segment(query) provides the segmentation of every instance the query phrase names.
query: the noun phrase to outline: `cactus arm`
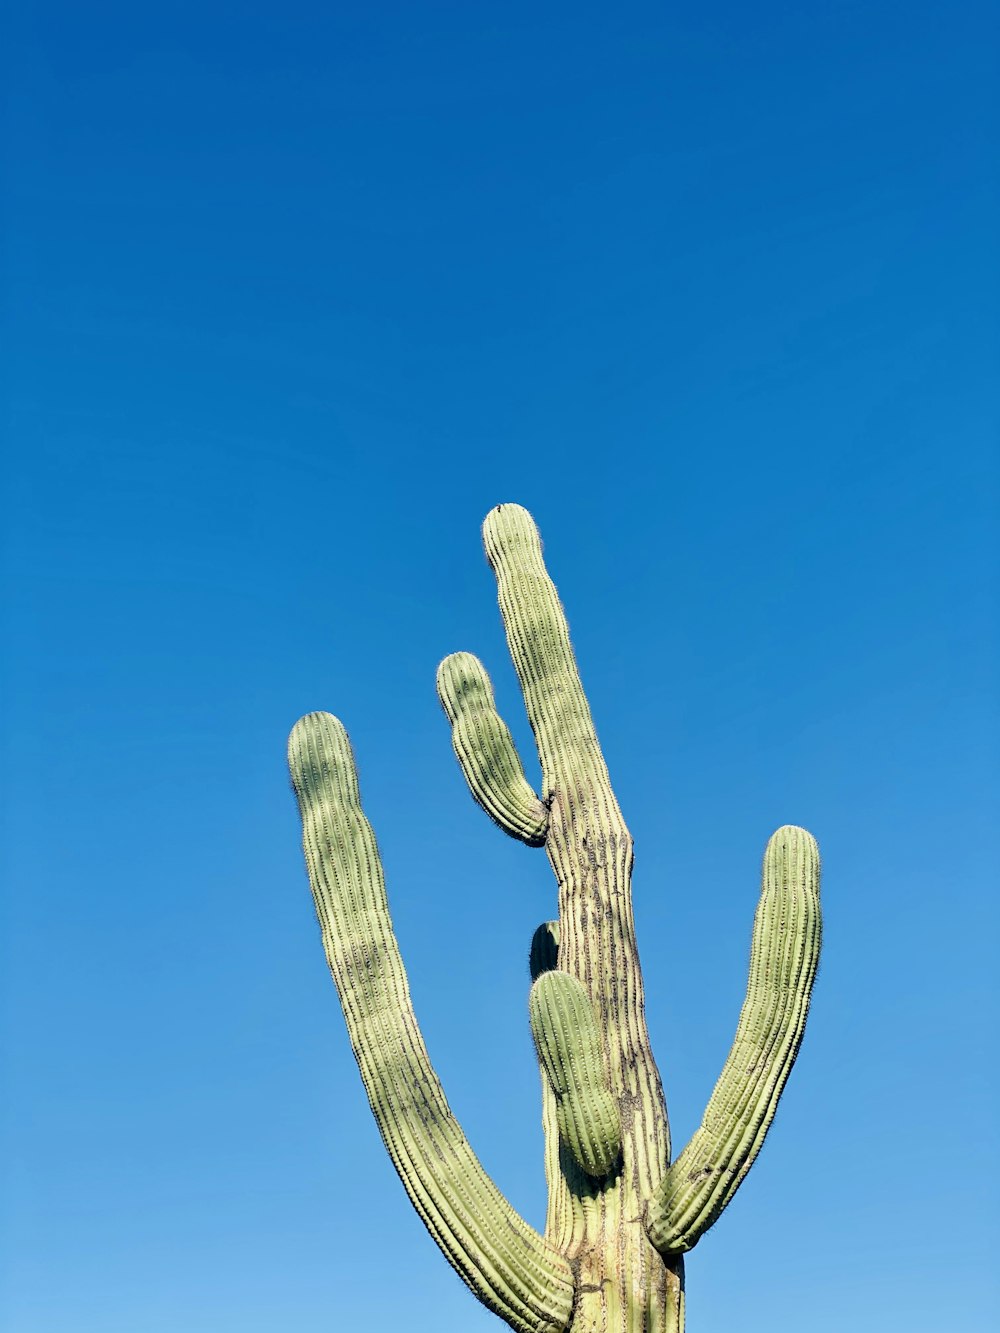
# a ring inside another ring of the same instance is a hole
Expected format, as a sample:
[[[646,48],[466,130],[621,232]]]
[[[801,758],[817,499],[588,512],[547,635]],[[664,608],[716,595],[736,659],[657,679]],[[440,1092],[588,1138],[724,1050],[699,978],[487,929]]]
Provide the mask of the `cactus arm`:
[[[556,1117],[560,1138],[579,1167],[591,1178],[602,1179],[609,1174],[621,1151],[621,1128],[617,1106],[606,1079],[601,1038],[588,992],[576,978],[555,969],[545,971],[533,984],[529,999],[529,1018],[540,1065],[556,1100]]]
[[[528,783],[509,730],[496,711],[492,686],[487,673],[477,658],[467,653],[455,653],[444,659],[437,671],[437,687],[440,700],[452,727],[452,740],[456,755],[473,797],[485,812],[509,835],[531,846],[544,845],[548,818],[548,810]]]
[[[555,587],[545,568],[538,531],[529,513],[517,504],[503,504],[490,511],[483,525],[484,548],[497,580],[498,598],[511,652],[542,761],[546,797],[556,782],[556,768],[575,773],[584,769],[610,785],[570,641],[567,622]]]
[[[563,1333],[570,1321],[574,1290],[569,1264],[511,1208],[477,1160],[449,1107],[432,1066],[413,1013],[406,975],[388,912],[382,869],[372,828],[363,814],[351,747],[343,725],[329,714],[313,713],[300,720],[289,739],[289,765],[303,823],[304,850],[329,965],[338,989],[355,1055],[382,1138],[413,1205],[446,1257],[478,1298],[519,1333]]]
[[[814,839],[803,829],[785,825],[770,838],[764,857],[761,896],[755,917],[748,988],[733,1045],[698,1130],[666,1173],[647,1207],[647,1232],[653,1245],[665,1257],[689,1251],[729,1203],[760,1150],[801,1043],[820,951],[819,856]]]

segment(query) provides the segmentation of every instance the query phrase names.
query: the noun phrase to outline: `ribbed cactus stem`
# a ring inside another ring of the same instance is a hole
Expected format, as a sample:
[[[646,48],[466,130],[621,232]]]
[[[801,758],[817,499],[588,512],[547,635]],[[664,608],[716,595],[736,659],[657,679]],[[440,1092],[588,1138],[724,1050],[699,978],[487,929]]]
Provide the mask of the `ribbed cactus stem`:
[[[382,1138],[415,1208],[448,1259],[479,1299],[520,1333],[683,1333],[685,1310],[683,1255],[722,1212],[760,1150],[802,1038],[820,945],[818,853],[810,834],[790,826],[777,830],[765,852],[762,891],[754,922],[749,983],[733,1046],[699,1129],[672,1166],[666,1107],[648,1036],[631,898],[633,843],[614,794],[575,661],[562,604],[546,569],[539,534],[527,510],[502,504],[488,514],[482,532],[542,771],[541,795],[532,790],[482,664],[469,653],[451,654],[438,669],[438,689],[462,772],[475,800],[506,833],[532,846],[544,846],[558,887],[558,919],[541,924],[531,941],[529,1017],[541,1069],[548,1205],[544,1238],[517,1215],[487,1176],[450,1111],[413,1015],[406,976],[392,930],[374,835],[362,812],[353,755],[343,726],[327,713],[308,714],[294,728],[288,750],[314,901],[358,1064]]]
[[[664,1173],[669,1157],[669,1131],[662,1090],[645,1023],[643,991],[631,902],[632,840],[614,794],[576,662],[563,607],[544,561],[539,533],[529,513],[518,505],[501,505],[489,512],[483,526],[484,546],[497,581],[498,598],[509,648],[520,681],[543,772],[541,791],[550,810],[545,846],[559,888],[559,970],[577,978],[588,994],[605,1050],[608,1081],[621,1113],[622,1167],[597,1184],[560,1145],[555,1107],[542,1103],[546,1131],[546,1172],[551,1192],[545,1235],[579,1265],[577,1318],[580,1325],[651,1333],[680,1328],[683,1315],[682,1261],[662,1262],[648,1242],[641,1222],[643,1205]]]
[[[602,1041],[589,996],[579,980],[557,970],[546,970],[533,984],[529,1000],[529,1020],[540,1064],[555,1097],[558,1134],[579,1167],[590,1177],[601,1178],[607,1175],[618,1158],[621,1147],[621,1131],[616,1102],[607,1083]]]
[[[481,663],[470,653],[455,653],[446,658],[438,667],[437,680],[439,698],[452,726],[452,742],[464,776],[477,803],[509,835],[532,846],[543,845],[548,821],[548,810],[528,784],[510,732],[496,710],[491,682]]]
[[[721,1214],[751,1167],[763,1142],[802,1041],[820,949],[819,856],[814,839],[803,829],[785,825],[770,838],[764,855],[761,896],[755,916],[747,992],[732,1047],[697,1131],[665,1175],[648,1208],[648,1231],[651,1241],[663,1255],[688,1251]]]
[[[556,589],[545,568],[540,537],[530,514],[519,505],[500,505],[488,514],[483,527],[485,551],[497,577],[499,601],[509,645],[522,688],[543,768],[543,793],[547,799],[568,770],[601,778],[610,794],[610,785],[570,642],[567,622]]]

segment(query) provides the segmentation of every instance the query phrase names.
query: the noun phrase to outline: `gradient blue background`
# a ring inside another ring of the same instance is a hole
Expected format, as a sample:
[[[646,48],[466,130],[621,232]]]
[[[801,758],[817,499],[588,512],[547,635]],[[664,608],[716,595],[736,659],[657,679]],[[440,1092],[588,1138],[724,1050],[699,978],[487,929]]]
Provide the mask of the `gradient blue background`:
[[[494,1178],[535,1225],[544,1213],[537,1075],[526,1023],[526,944],[554,901],[545,859],[501,837],[465,793],[433,691],[435,663],[457,648],[483,655],[524,754],[534,761],[477,529],[491,504],[517,499],[537,515],[636,852],[635,900],[652,1032],[680,1144],[696,1125],[736,1024],[763,841],[783,821],[813,828],[825,854],[826,951],[804,1050],[766,1150],[735,1204],[689,1260],[690,1333],[987,1330],[995,1316],[996,715],[993,700],[998,326],[995,13],[988,3],[284,3],[20,3],[8,23],[4,317],[7,377],[4,923],[6,1065],[3,1314],[4,1333],[241,1333],[498,1330],[435,1252],[393,1176],[364,1101],[318,941],[282,752],[299,713],[330,707],[350,726],[421,1023],[454,1107]]]

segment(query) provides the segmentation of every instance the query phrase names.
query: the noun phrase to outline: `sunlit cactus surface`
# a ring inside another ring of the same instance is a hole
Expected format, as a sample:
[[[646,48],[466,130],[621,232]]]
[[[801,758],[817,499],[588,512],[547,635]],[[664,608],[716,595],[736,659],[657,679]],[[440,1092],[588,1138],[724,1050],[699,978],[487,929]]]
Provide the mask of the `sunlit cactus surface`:
[[[482,663],[466,652],[445,658],[436,682],[462,772],[476,801],[508,835],[547,853],[558,887],[558,919],[541,923],[530,944],[529,1020],[541,1073],[548,1207],[543,1235],[518,1215],[485,1172],[450,1109],[414,1017],[405,971],[391,924],[376,839],[362,809],[353,754],[343,723],[326,712],[309,713],[295,725],[288,745],[291,776],[301,812],[306,860],[323,941],[364,1085],[383,1140],[411,1201],[445,1256],[478,1298],[519,1333],[680,1333],[684,1325],[683,1258],[724,1210],[755,1161],[799,1049],[820,949],[819,860],[815,841],[804,829],[784,825],[767,842],[753,931],[747,992],[729,1055],[693,1139],[672,1159],[666,1107],[648,1036],[631,901],[633,843],[615,798],[577,669],[563,609],[545,567],[537,528],[523,507],[507,503],[491,511],[484,524],[485,551],[496,577],[503,620],[539,754],[542,787],[532,789]]]

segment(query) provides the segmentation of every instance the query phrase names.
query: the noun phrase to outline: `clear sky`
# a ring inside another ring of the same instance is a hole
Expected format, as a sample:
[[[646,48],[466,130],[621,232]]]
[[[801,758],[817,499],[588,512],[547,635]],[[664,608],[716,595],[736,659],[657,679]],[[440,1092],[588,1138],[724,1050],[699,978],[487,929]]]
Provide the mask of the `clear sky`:
[[[783,822],[806,824],[824,851],[826,946],[806,1042],[767,1146],[735,1203],[688,1261],[690,1333],[981,1333],[996,1315],[995,972],[997,926],[995,631],[997,236],[995,14],[987,3],[433,3],[23,3],[7,23],[4,249],[5,492],[4,1164],[3,1333],[328,1333],[333,1330],[483,1333],[502,1326],[461,1287],[412,1214],[372,1124],[319,945],[284,762],[286,732],[301,712],[328,707],[350,727],[420,1019],[455,1111],[503,1191],[538,1226],[544,1210],[537,1074],[526,1021],[528,939],[555,899],[545,858],[503,838],[467,796],[433,690],[436,662],[459,648],[482,655],[525,756],[532,754],[478,533],[490,505],[516,499],[537,516],[637,858],[634,893],[652,1034],[680,1147],[697,1123],[736,1026],[763,842]]]

